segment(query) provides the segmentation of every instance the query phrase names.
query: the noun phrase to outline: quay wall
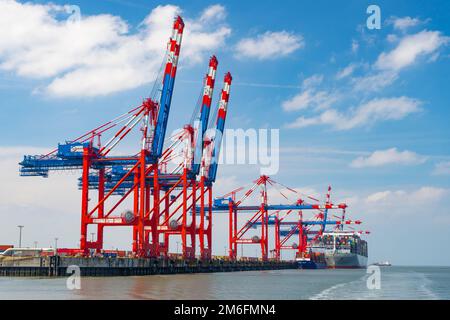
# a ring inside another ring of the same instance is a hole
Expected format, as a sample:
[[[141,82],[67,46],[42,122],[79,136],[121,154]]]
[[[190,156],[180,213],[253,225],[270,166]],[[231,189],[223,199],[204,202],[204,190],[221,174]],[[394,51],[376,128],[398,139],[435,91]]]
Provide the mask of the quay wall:
[[[297,268],[295,262],[285,261],[281,261],[239,260],[235,261],[216,259],[205,261],[198,260],[164,259],[120,258],[91,257],[87,258],[81,257],[69,257],[52,256],[48,257],[41,257],[22,259],[0,260],[0,276],[21,277],[63,277],[71,275],[74,266],[79,268],[81,276],[132,276],[162,274],[225,272],[247,271],[258,270],[270,270],[293,269]]]

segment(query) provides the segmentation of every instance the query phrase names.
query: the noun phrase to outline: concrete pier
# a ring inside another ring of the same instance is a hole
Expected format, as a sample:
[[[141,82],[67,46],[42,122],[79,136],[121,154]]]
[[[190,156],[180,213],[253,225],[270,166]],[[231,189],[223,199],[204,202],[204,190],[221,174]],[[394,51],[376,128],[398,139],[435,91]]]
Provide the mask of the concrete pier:
[[[164,274],[199,273],[222,272],[248,271],[255,270],[270,270],[293,269],[298,268],[294,262],[276,261],[243,260],[233,261],[222,259],[213,259],[208,261],[194,260],[149,259],[129,258],[100,258],[92,257],[88,258],[70,257],[51,256],[49,257],[40,257],[5,261],[1,261],[0,268],[0,276],[29,277],[62,277],[70,275],[67,271],[69,266],[76,266],[80,268],[81,276],[132,276]]]

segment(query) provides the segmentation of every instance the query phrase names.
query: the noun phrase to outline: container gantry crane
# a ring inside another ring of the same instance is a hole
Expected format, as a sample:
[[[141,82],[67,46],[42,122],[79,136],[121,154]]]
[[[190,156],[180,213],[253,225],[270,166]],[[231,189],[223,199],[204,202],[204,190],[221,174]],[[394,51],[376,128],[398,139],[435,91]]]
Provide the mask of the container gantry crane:
[[[243,187],[238,188],[223,196],[215,199],[213,211],[229,212],[229,258],[233,260],[237,259],[238,245],[255,244],[260,245],[262,259],[266,261],[269,257],[269,226],[274,226],[275,231],[274,238],[275,242],[273,251],[275,259],[280,260],[282,249],[297,250],[299,254],[306,252],[309,242],[322,233],[327,225],[340,226],[342,221],[338,220],[325,219],[325,213],[329,210],[344,210],[348,207],[345,203],[335,204],[331,203],[330,196],[331,186],[328,191],[326,200],[324,204],[318,203],[314,204],[308,203],[301,199],[297,199],[293,204],[271,204],[268,200],[268,185],[275,187],[277,184],[292,193],[298,194],[299,192],[275,181],[271,178],[263,175],[253,182],[252,187],[247,190],[238,201],[237,194],[247,189]],[[259,205],[243,205],[259,187],[261,200]],[[303,210],[320,211],[314,216],[314,220],[303,220]],[[288,246],[287,243],[294,235],[298,235],[298,244]],[[239,216],[245,213],[250,213],[250,219],[246,219],[244,223],[239,223]],[[249,230],[260,228],[260,235],[249,236]],[[298,213],[298,218],[293,221],[288,219],[294,211]],[[316,198],[306,195],[302,195],[310,200],[320,202]],[[283,193],[276,188],[283,198],[289,199]],[[359,224],[360,222],[345,221],[346,225],[353,223]],[[310,230],[314,227],[319,227],[319,230]]]
[[[194,128],[189,124],[174,138],[171,145],[165,149],[166,133],[178,64],[184,27],[183,19],[179,16],[174,20],[172,34],[168,43],[161,83],[156,85],[160,87],[151,98],[145,99],[141,105],[79,137],[64,144],[59,144],[57,149],[45,155],[25,156],[20,165],[20,175],[25,176],[36,176],[47,177],[50,171],[79,169],[82,173],[79,183],[81,191],[81,223],[80,248],[85,255],[93,251],[102,251],[104,227],[125,226],[133,227],[132,249],[135,255],[141,257],[152,257],[169,256],[169,239],[171,235],[181,235],[182,255],[185,259],[195,258],[196,236],[200,238],[200,254],[203,259],[211,258],[212,234],[212,187],[215,180],[216,171],[211,172],[211,168],[217,169],[215,158],[220,149],[221,134],[209,139],[205,138],[218,62],[214,55],[210,60],[208,71],[204,85],[202,103],[199,120]],[[140,149],[136,154],[124,156],[111,155],[114,148],[124,140],[141,123],[141,138]],[[227,111],[232,76],[227,72],[224,81],[224,87],[218,105],[216,127],[222,134]],[[176,157],[175,147],[183,143],[187,145],[182,162],[171,172],[166,171],[168,163]],[[90,241],[87,238],[88,225],[97,225],[97,238]],[[122,212],[118,209],[128,199],[132,199],[133,208]],[[197,225],[195,210],[200,197],[200,221]],[[112,133],[110,139],[102,146],[100,138]],[[93,190],[97,192],[97,200],[90,197]],[[189,211],[194,211],[191,221],[187,220]],[[195,150],[192,156],[189,150]],[[204,223],[207,218],[208,226]],[[202,172],[199,178],[198,171]]]

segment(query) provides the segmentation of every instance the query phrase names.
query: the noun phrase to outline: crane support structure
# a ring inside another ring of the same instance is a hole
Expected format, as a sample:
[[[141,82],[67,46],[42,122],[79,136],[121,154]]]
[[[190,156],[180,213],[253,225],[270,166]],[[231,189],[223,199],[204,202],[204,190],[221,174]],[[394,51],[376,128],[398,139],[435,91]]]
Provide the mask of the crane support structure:
[[[221,197],[215,199],[213,208],[213,212],[228,212],[229,227],[228,231],[229,251],[229,259],[237,260],[238,245],[259,245],[261,249],[260,254],[263,260],[269,259],[269,227],[274,225],[274,232],[273,237],[274,241],[272,257],[277,260],[281,260],[281,250],[296,250],[298,255],[305,253],[312,242],[325,231],[328,225],[339,227],[343,224],[347,225],[354,224],[361,224],[361,221],[341,220],[329,220],[325,214],[328,210],[346,210],[347,206],[345,203],[335,204],[331,203],[330,196],[331,187],[329,187],[325,203],[306,203],[302,198],[306,198],[319,202],[315,197],[304,195],[290,204],[270,204],[268,200],[268,186],[279,186],[298,196],[298,191],[280,184],[269,177],[263,175],[253,182],[253,186],[246,191],[238,201],[237,195],[247,189],[241,187]],[[260,189],[260,204],[243,204],[256,194],[256,189]],[[304,210],[313,212],[317,212],[312,219],[304,219]],[[289,242],[296,234],[298,243],[289,244]],[[284,198],[288,199],[285,194],[275,188]],[[242,223],[240,216],[246,217]]]
[[[81,191],[80,248],[84,255],[103,252],[105,227],[130,227],[132,231],[132,253],[138,257],[169,257],[171,238],[177,237],[181,243],[181,256],[185,259],[196,259],[197,239],[200,249],[199,256],[203,259],[210,259],[212,255],[212,197],[214,180],[209,175],[210,165],[216,163],[211,159],[220,150],[221,134],[212,140],[205,139],[208,123],[218,62],[215,56],[210,59],[204,85],[197,138],[189,125],[169,139],[173,142],[164,149],[166,141],[166,133],[185,24],[180,16],[174,19],[172,34],[168,43],[163,72],[161,76],[162,82],[156,84],[160,89],[151,97],[144,100],[141,105],[75,139],[68,141],[46,155],[26,156],[20,164],[20,176],[33,176],[48,177],[50,171],[63,170],[82,170],[78,185]],[[223,133],[228,103],[232,74],[226,73],[222,93],[218,102],[217,127]],[[134,155],[117,155],[120,143],[128,139],[137,127],[142,134],[140,148]],[[182,159],[179,164],[177,149],[186,141],[190,150],[197,147],[196,159],[199,163],[197,168],[187,161],[193,158],[187,153],[181,154]],[[87,238],[89,226],[96,227],[96,238]],[[109,137],[103,145],[101,139],[105,136]],[[196,211],[200,207],[199,219]],[[202,176],[197,176],[201,170]]]
[[[212,236],[213,214],[220,212],[228,212],[228,255],[231,260],[237,259],[238,245],[259,245],[262,260],[268,260],[270,251],[275,259],[280,260],[282,250],[295,250],[302,255],[326,230],[329,225],[341,231],[344,226],[359,225],[362,221],[346,219],[346,203],[336,204],[331,203],[331,186],[328,190],[325,202],[321,203],[314,197],[283,185],[264,175],[255,180],[249,189],[241,187],[213,201],[213,187],[217,177],[218,163],[228,110],[232,80],[231,72],[225,73],[221,92],[214,110],[214,116],[210,117],[218,63],[216,56],[210,58],[202,89],[201,101],[194,110],[193,120],[166,140],[166,134],[185,23],[179,16],[174,19],[172,34],[168,42],[166,55],[163,62],[164,68],[155,82],[155,92],[138,106],[82,135],[58,145],[56,149],[44,155],[26,155],[20,163],[20,175],[30,177],[35,176],[47,178],[51,171],[82,171],[77,185],[81,191],[80,220],[80,251],[86,256],[102,252],[104,248],[105,227],[129,227],[132,231],[131,245],[133,256],[145,258],[167,258],[175,254],[187,260],[198,258],[208,260],[212,258],[213,240]],[[140,136],[137,149],[130,155],[123,155],[119,149],[126,139],[132,139],[137,130]],[[269,201],[269,192],[273,189],[288,200],[288,204],[274,204]],[[270,230],[273,225],[275,231],[273,235],[274,249],[269,251]],[[96,237],[87,238],[88,232],[96,229]],[[342,216],[332,215],[331,210],[342,210]],[[173,239],[177,239],[177,253],[173,253]],[[260,199],[252,202],[251,197],[258,194]],[[305,218],[306,212],[314,214],[312,218]],[[289,243],[295,237],[299,243]],[[178,243],[181,243],[181,253],[178,252]],[[295,196],[292,202],[287,195]]]

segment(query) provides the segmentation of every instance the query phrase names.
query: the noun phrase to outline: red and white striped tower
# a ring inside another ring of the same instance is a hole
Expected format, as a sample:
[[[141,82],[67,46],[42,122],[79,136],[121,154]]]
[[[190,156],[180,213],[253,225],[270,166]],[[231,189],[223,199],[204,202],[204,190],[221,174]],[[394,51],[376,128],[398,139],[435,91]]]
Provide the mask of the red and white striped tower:
[[[329,184],[326,196],[325,207],[325,209],[323,213],[323,223],[320,230],[320,234],[323,234],[324,230],[325,232],[327,217],[328,219],[328,209],[327,207],[331,205],[331,187]]]
[[[201,107],[199,117],[194,125],[195,127],[195,144],[193,150],[194,152],[192,170],[196,176],[198,174],[201,166],[202,156],[204,152],[206,152],[204,141],[205,133],[207,129],[208,125],[209,117],[212,101],[213,92],[215,83],[215,79],[217,71],[218,61],[216,57],[212,56],[209,62],[208,71],[205,77]]]
[[[170,47],[170,52],[168,58],[168,62],[166,66],[166,75],[169,71],[171,68],[171,77],[174,78],[176,74],[176,71],[178,63],[181,46],[181,44],[184,28],[184,23],[181,17],[177,16],[174,22],[171,40],[169,41]],[[170,64],[172,61],[172,66],[170,69]]]
[[[172,35],[168,43],[168,52],[166,60],[166,64],[163,77],[163,84],[160,102],[160,109],[158,115],[158,119],[155,130],[154,136],[154,140],[152,144],[152,154],[155,158],[159,158],[162,154],[170,108],[175,79],[181,46],[182,37],[184,28],[184,23],[181,17],[179,16],[174,20]]]
[[[208,72],[206,78],[203,97],[202,101],[202,105],[204,105],[210,107],[212,102],[212,96],[214,88],[216,75],[217,72],[218,62],[217,58],[213,55],[210,59]]]
[[[261,211],[262,233],[261,245],[262,255],[262,260],[267,262],[268,258],[268,233],[269,229],[268,220],[268,212],[266,208],[268,204],[267,191],[267,183],[268,177],[266,176],[262,176],[261,179],[262,179],[261,190]]]
[[[221,141],[217,141],[218,135],[222,138],[224,131],[225,124],[230,93],[232,78],[231,74],[229,72],[225,74],[224,83],[220,98],[216,126],[216,137],[215,139],[211,157],[211,163],[209,169],[208,178],[210,182],[215,182],[217,171],[218,159],[220,152],[221,145]]]
[[[166,60],[166,64],[163,77],[163,84],[158,115],[158,118],[155,124],[154,134],[152,144],[151,154],[159,160],[162,155],[163,146],[164,146],[165,135],[174,86],[179,58],[184,27],[184,23],[181,17],[177,16],[173,25],[172,35],[168,43],[168,52]],[[152,169],[153,181],[153,209],[147,208],[148,215],[152,212],[150,219],[151,233],[151,239],[150,252],[151,256],[159,256],[160,252],[159,243],[159,237],[160,233],[159,226],[160,223],[161,189],[159,182],[158,160]],[[167,193],[164,202],[167,212],[167,200],[168,196]],[[147,193],[150,198],[150,192],[147,192]],[[164,252],[167,253],[167,247]]]

